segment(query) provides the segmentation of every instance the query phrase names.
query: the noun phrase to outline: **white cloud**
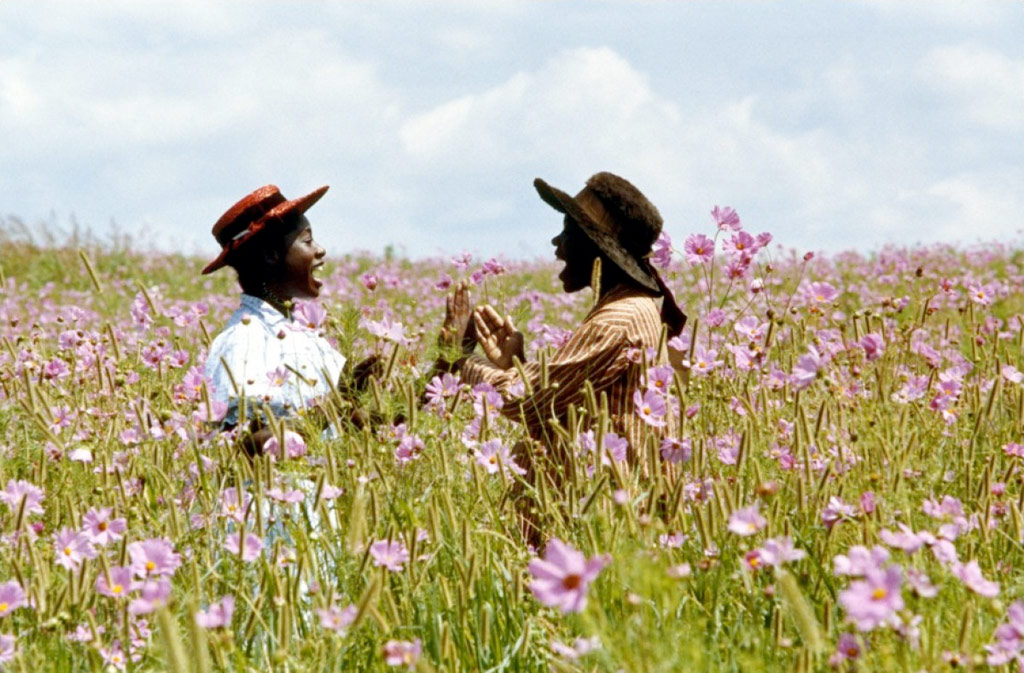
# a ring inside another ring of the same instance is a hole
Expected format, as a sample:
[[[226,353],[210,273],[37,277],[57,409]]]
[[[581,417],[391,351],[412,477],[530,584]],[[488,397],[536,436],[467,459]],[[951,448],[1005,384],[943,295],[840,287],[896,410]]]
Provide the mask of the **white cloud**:
[[[1011,58],[994,50],[973,43],[935,48],[926,55],[920,66],[919,75],[923,81],[962,107],[967,118],[975,122],[1000,130],[1024,130],[1024,60]]]

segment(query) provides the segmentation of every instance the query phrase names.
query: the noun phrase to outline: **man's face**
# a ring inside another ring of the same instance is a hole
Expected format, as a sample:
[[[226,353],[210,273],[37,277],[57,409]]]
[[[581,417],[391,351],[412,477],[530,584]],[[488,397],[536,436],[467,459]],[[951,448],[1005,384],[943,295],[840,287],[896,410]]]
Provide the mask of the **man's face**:
[[[599,252],[595,244],[570,216],[566,215],[563,224],[563,230],[559,235],[552,239],[552,243],[556,248],[555,254],[556,258],[564,261],[565,265],[558,277],[562,282],[564,291],[568,293],[578,291],[590,285],[594,259],[598,256]]]
[[[281,271],[280,294],[289,298],[312,299],[319,295],[322,282],[314,276],[315,271],[322,266],[326,251],[314,240],[311,227],[307,219],[303,216],[297,228],[286,240],[287,247],[285,255],[281,263]]]

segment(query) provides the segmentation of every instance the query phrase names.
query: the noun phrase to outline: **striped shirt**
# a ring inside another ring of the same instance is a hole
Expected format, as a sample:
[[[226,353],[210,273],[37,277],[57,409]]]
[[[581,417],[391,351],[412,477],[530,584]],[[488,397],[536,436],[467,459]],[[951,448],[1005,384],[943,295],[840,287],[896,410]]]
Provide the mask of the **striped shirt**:
[[[564,423],[570,407],[585,404],[584,383],[590,381],[599,400],[602,392],[607,395],[610,420],[609,430],[630,441],[630,456],[643,446],[644,435],[653,431],[634,413],[633,392],[643,386],[642,353],[658,347],[663,329],[658,307],[650,294],[627,285],[619,285],[602,297],[567,343],[552,356],[547,365],[549,386],[541,389],[541,368],[538,362],[524,363],[523,370],[532,394],[507,402],[500,413],[523,423],[531,438],[551,447],[553,434],[547,425],[551,418]],[[461,372],[462,381],[472,385],[487,381],[508,400],[523,382],[518,369],[501,370],[484,357],[473,355],[466,360]],[[648,365],[663,364],[668,361],[663,353]]]

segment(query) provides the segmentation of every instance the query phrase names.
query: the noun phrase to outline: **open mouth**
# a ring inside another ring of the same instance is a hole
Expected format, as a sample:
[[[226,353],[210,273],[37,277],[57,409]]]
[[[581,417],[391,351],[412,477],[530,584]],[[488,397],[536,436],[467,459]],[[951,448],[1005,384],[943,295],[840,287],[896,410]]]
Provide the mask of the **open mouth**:
[[[311,267],[310,273],[310,277],[312,281],[312,285],[317,289],[322,288],[323,282],[315,276],[323,265],[323,262],[319,262]]]

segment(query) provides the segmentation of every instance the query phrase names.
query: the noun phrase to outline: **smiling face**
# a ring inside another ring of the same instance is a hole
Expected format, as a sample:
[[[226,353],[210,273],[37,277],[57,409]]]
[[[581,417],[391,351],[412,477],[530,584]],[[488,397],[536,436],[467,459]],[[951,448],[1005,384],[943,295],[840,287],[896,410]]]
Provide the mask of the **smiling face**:
[[[312,229],[308,219],[302,216],[294,230],[285,237],[284,255],[277,263],[277,277],[271,288],[277,295],[285,299],[312,299],[318,297],[323,283],[313,275],[322,266],[326,251],[314,239]]]
[[[555,253],[556,258],[565,262],[565,266],[557,277],[562,281],[564,291],[568,293],[574,292],[590,286],[594,259],[598,256],[599,250],[596,245],[568,214],[564,219],[562,232],[551,241],[556,248]]]

